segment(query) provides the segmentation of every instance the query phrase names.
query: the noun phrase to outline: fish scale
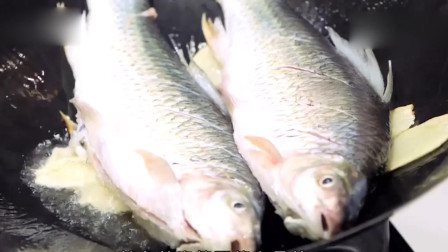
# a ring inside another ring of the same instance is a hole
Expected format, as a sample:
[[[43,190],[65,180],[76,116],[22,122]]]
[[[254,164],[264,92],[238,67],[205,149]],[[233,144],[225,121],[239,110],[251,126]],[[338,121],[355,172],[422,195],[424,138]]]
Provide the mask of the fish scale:
[[[221,157],[225,152],[215,146],[223,145],[228,148],[235,148],[231,136],[231,127],[219,113],[210,101],[188,75],[185,71],[177,70],[186,68],[179,62],[173,61],[172,58],[164,58],[158,50],[152,50],[157,55],[157,62],[139,62],[141,57],[135,53],[125,54],[123,58],[139,59],[139,61],[135,61],[135,68],[125,65],[120,65],[116,67],[119,73],[136,73],[132,79],[134,88],[129,88],[125,85],[117,86],[125,97],[134,97],[133,101],[122,100],[123,108],[130,114],[126,119],[139,118],[135,123],[143,126],[147,132],[163,130],[163,132],[171,131],[170,146],[176,148],[173,154],[191,157],[190,149],[185,147],[190,145],[201,146],[201,141],[209,149],[207,154],[201,153],[204,161],[213,157]],[[215,165],[220,168],[236,172],[245,166],[240,164],[239,156],[224,155],[226,158],[218,161]],[[157,79],[149,84],[145,78],[135,78],[142,72],[146,73],[142,77],[156,73]],[[152,106],[138,106],[140,109],[134,110],[136,106],[150,103],[157,108],[155,114]],[[135,40],[129,39],[128,47],[135,48],[133,44]],[[187,168],[179,171],[179,175],[190,172]],[[228,163],[228,158],[238,164],[236,167]],[[147,44],[159,43],[157,39],[152,41],[148,39]],[[136,32],[130,30],[129,36],[138,36]],[[156,115],[155,118],[140,116],[150,114]],[[144,65],[153,67],[145,71]],[[214,146],[210,146],[210,141],[216,142]],[[239,176],[245,181],[244,173]],[[189,135],[188,139],[183,138],[185,134]],[[183,83],[182,88],[176,83]],[[224,143],[217,136],[223,137]],[[130,69],[124,72],[120,69]],[[165,109],[158,107],[162,104]],[[121,48],[120,44],[114,47]],[[200,149],[207,152],[206,148]],[[151,58],[151,55],[143,59]],[[199,172],[193,169],[194,173]],[[183,111],[178,113],[175,111]]]
[[[302,125],[314,130],[317,134],[321,133],[333,135],[335,142],[352,142],[359,134],[357,124],[358,118],[354,115],[360,115],[367,119],[365,125],[369,129],[372,121],[377,121],[377,126],[385,129],[384,124],[375,116],[381,112],[381,107],[377,107],[366,104],[371,111],[367,113],[360,113],[358,104],[363,104],[363,101],[373,101],[373,104],[378,103],[374,99],[365,80],[353,71],[342,62],[332,61],[331,58],[337,57],[334,52],[328,49],[328,45],[324,45],[318,41],[301,45],[302,49],[296,45],[296,51],[292,51],[290,46],[282,46],[286,43],[293,43],[288,37],[275,36],[267,37],[268,32],[262,33],[252,32],[254,41],[264,41],[258,48],[262,49],[264,45],[270,47],[274,45],[276,49],[263,51],[257,59],[260,69],[253,80],[257,82],[253,97],[260,97],[258,101],[275,101],[275,106],[269,106],[269,110],[275,110],[275,132],[285,132],[291,129],[296,129]],[[279,71],[277,67],[280,62],[298,68],[303,67],[327,76],[327,77],[299,70]],[[297,28],[296,16],[291,24],[297,29],[309,30],[301,36],[317,35],[306,26]],[[310,142],[316,141],[316,137],[298,132],[296,134],[301,136],[300,141],[307,142],[307,138],[311,137]],[[257,22],[264,22],[257,17],[251,20],[253,27],[264,29]],[[275,90],[273,87],[272,76],[282,74],[283,79],[275,83]],[[320,145],[321,149],[329,148],[339,151],[339,145]],[[341,92],[357,94],[354,96],[348,96],[341,100],[339,94]],[[352,148],[347,148],[345,154],[348,158],[354,153]],[[242,33],[252,33],[239,25],[238,30]],[[377,138],[365,139],[371,141],[374,146],[378,144]],[[357,86],[351,86],[338,80],[354,82]],[[284,27],[271,25],[269,29],[285,29]],[[309,100],[313,100],[316,106],[307,106]],[[387,138],[387,134],[379,133],[378,138]],[[327,126],[325,130],[319,130],[318,124]],[[287,17],[282,15],[282,21],[288,22]],[[274,9],[269,11],[276,13],[283,10]],[[345,134],[333,133],[343,129]],[[291,89],[296,89],[295,95],[291,93]],[[248,41],[238,44],[253,44]],[[297,77],[303,80],[294,81]],[[319,108],[319,104],[327,105]],[[368,142],[364,146],[372,146]],[[261,9],[255,6],[254,9]],[[286,35],[292,32],[285,32]],[[268,10],[258,10],[262,12]],[[338,107],[343,108],[338,111]],[[315,119],[310,120],[311,116]]]
[[[217,0],[221,4],[225,21],[223,28],[203,21],[204,35],[223,66],[224,81],[221,87],[231,115],[234,128],[234,137],[240,152],[246,160],[263,189],[275,205],[289,231],[311,239],[330,239],[339,232],[343,224],[352,222],[356,218],[366,194],[369,181],[379,170],[386,160],[389,147],[388,106],[384,95],[376,92],[385,88],[378,86],[378,76],[370,56],[347,48],[353,55],[339,51],[345,43],[339,43],[337,49],[306,21],[298,17],[285,1],[255,0]],[[208,29],[217,29],[213,33]]]
[[[172,153],[180,153],[190,150],[182,147],[190,145],[199,146],[208,146],[210,154],[200,153],[205,160],[214,157],[227,156],[216,166],[230,170],[237,171],[244,182],[246,177],[250,177],[247,169],[242,169],[243,165],[238,155],[229,156],[223,149],[234,150],[235,146],[231,137],[232,135],[231,126],[218,111],[214,106],[210,100],[198,86],[194,82],[192,78],[186,73],[185,68],[179,61],[172,61],[173,53],[168,57],[164,58],[162,53],[156,50],[148,50],[155,53],[157,58],[149,56],[143,59],[152,59],[152,62],[136,62],[135,66],[151,66],[152,68],[145,71],[145,76],[155,73],[159,80],[149,83],[144,79],[133,79],[137,83],[141,83],[134,89],[128,89],[123,87],[123,91],[129,90],[126,96],[139,98],[134,101],[141,104],[153,103],[157,109],[161,105],[166,108],[156,112],[158,121],[155,125],[151,119],[145,127],[148,131],[162,129],[169,129],[173,131],[173,136],[172,140],[178,140],[171,145],[179,147]],[[144,124],[146,119],[138,115],[149,114],[154,111],[153,107],[148,106],[146,110],[142,105],[140,110],[135,110],[134,114],[130,109],[130,117],[139,118],[137,123]],[[152,43],[159,43],[161,48],[166,51],[171,51],[159,40],[148,40],[147,43],[148,48]],[[189,136],[188,140],[180,136],[188,132]],[[128,55],[134,59],[140,59],[139,55]],[[131,32],[130,36],[136,36],[136,33]],[[132,44],[127,44],[128,47],[134,48]],[[166,118],[170,123],[161,121]],[[215,146],[225,146],[221,149],[215,147]],[[235,163],[228,163],[228,158]],[[147,92],[141,92],[140,88],[144,89]],[[129,39],[129,42],[139,40]],[[182,82],[182,88],[177,84]],[[120,66],[121,70],[127,66]],[[175,110],[183,112],[177,114]],[[186,156],[191,156],[189,152]],[[255,182],[247,180],[246,182]],[[202,150],[207,151],[204,147]],[[138,74],[134,76],[142,76]],[[123,101],[124,104],[128,101]],[[210,144],[214,142],[215,145]]]
[[[140,213],[146,221],[158,221],[143,211],[157,211],[152,213],[166,222],[168,227],[164,232],[153,230],[153,225],[148,228],[151,235],[161,239],[173,247],[181,246],[198,246],[202,249],[229,249],[235,240],[242,249],[253,249],[260,236],[259,224],[263,210],[263,197],[257,181],[239,153],[233,139],[231,122],[221,113],[160,34],[156,24],[149,17],[140,15],[150,7],[145,0],[97,0],[88,2],[87,32],[81,47],[85,57],[81,64],[75,62],[74,54],[69,52],[76,79],[74,104],[78,109],[78,117],[86,126],[89,149],[97,158],[96,167],[108,182],[128,199],[136,214]],[[153,170],[152,164],[162,167],[165,161],[174,174],[176,182],[169,182],[170,172]],[[246,205],[242,215],[229,204],[241,200]],[[146,162],[154,162],[153,154],[162,160],[141,167],[140,150],[144,151],[141,155]],[[217,196],[205,198],[202,187],[208,188],[209,183],[215,185],[207,192]],[[159,184],[163,193],[154,192],[152,187]],[[199,239],[199,245],[183,243]],[[199,209],[205,213],[195,213],[194,208]],[[205,217],[216,219],[215,224]],[[166,230],[173,237],[165,237]],[[163,200],[148,204],[153,199]],[[200,180],[191,180],[191,175]],[[199,238],[195,238],[195,232],[199,233]],[[217,203],[221,196],[223,203]],[[233,220],[245,217],[240,221]],[[248,223],[239,227],[242,222]]]

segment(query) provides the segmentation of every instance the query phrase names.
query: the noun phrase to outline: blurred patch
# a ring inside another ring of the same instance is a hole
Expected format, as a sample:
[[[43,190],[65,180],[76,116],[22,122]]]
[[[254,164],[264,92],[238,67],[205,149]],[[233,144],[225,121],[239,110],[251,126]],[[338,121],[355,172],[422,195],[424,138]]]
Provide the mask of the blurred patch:
[[[10,10],[5,9],[0,11],[0,45],[20,45],[24,46],[31,45],[64,45],[77,43],[78,39],[78,33],[80,30],[80,20],[81,16],[79,10],[65,8],[63,4],[58,4],[56,8],[41,10],[24,10],[18,11],[14,9]]]
[[[444,32],[448,30],[448,15],[444,14],[430,13],[398,13],[358,12],[353,14],[350,32],[350,40],[358,44],[362,47],[367,47],[372,48],[399,47],[412,45],[417,41],[423,40],[432,45],[440,45],[448,42],[448,33]]]
[[[351,17],[355,12],[377,12],[394,11],[406,9],[412,0],[344,0],[287,0],[288,4],[301,16],[306,19],[309,23],[323,35],[327,36],[328,34],[324,26],[330,26],[338,32],[342,37],[347,38],[349,31],[349,26],[352,22]],[[433,0],[425,0],[426,3]]]

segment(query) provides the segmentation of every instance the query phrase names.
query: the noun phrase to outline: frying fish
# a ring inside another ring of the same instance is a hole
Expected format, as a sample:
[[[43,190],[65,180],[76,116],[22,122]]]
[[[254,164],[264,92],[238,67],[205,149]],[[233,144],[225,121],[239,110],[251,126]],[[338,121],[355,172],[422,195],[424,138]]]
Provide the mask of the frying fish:
[[[263,211],[263,195],[255,178],[239,153],[233,140],[231,123],[222,114],[218,108],[194,79],[187,67],[178,57],[161,36],[153,19],[157,12],[144,0],[89,0],[87,20],[81,23],[78,44],[67,47],[66,52],[76,80],[73,102],[78,111],[78,123],[84,125],[88,152],[99,175],[119,194],[135,213],[136,220],[146,228],[150,235],[180,250],[253,250],[260,241],[260,221]]]
[[[225,20],[225,28],[218,17],[214,22],[203,17],[203,32],[217,59],[223,67],[223,79],[220,90],[233,123],[235,142],[252,171],[290,232],[314,240],[332,238],[342,230],[343,223],[351,223],[358,215],[368,190],[369,179],[378,173],[387,159],[389,148],[389,102],[392,90],[391,62],[386,90],[380,69],[371,49],[360,48],[342,38],[332,29],[328,28],[334,47],[304,20],[300,18],[287,6],[286,1],[258,0],[220,0]]]

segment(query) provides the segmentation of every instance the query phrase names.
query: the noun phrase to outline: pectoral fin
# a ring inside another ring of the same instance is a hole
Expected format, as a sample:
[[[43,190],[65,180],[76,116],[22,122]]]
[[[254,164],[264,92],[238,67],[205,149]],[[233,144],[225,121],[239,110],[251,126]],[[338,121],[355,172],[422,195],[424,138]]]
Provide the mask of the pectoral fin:
[[[97,146],[98,142],[96,141],[101,131],[100,130],[102,119],[98,112],[89,104],[75,97],[71,101],[76,108],[78,112],[77,117],[80,118],[84,125],[87,133],[87,137],[91,146]]]
[[[130,186],[127,188],[118,188],[121,193],[123,193],[135,215],[139,225],[146,229],[150,235],[167,243],[174,245],[173,240],[178,240],[195,241],[199,239],[196,232],[188,223],[183,214],[182,201],[182,193],[179,181],[175,175],[168,162],[161,157],[146,150],[138,149],[134,151],[142,158],[145,167],[151,178],[144,187],[137,186],[137,187]],[[162,204],[154,204],[154,202],[165,202]]]
[[[284,224],[286,229],[291,233],[295,235],[302,235],[306,232],[305,228],[307,224],[305,220],[301,219],[293,218],[289,216],[288,215],[285,219],[284,217]]]
[[[146,167],[148,171],[152,177],[157,178],[158,183],[165,185],[167,184],[178,183],[178,181],[173,171],[168,163],[162,158],[154,154],[144,150],[135,150],[143,159]]]
[[[155,8],[154,7],[150,7],[149,9],[144,11],[139,14],[139,16],[147,17],[153,20],[155,20],[158,16],[158,14]]]
[[[258,148],[256,150],[252,150],[250,151],[253,156],[252,158],[258,159],[257,160],[257,162],[260,162],[264,168],[268,168],[268,169],[273,167],[282,161],[282,157],[281,155],[274,145],[267,139],[262,137],[252,136],[246,136],[245,139],[247,140],[253,145]]]
[[[187,62],[184,55],[182,50],[176,43],[172,37],[170,37],[171,42],[180,60],[185,66],[189,72],[196,82],[207,95],[213,102],[221,112],[224,116],[228,117],[230,116],[225,104],[219,93],[218,93],[216,85],[214,85],[211,79],[209,74],[205,72],[198,66],[194,60],[191,60],[189,64]],[[207,60],[214,60],[210,56]],[[191,53],[190,58],[193,58],[193,55]],[[189,52],[193,52],[190,49]]]

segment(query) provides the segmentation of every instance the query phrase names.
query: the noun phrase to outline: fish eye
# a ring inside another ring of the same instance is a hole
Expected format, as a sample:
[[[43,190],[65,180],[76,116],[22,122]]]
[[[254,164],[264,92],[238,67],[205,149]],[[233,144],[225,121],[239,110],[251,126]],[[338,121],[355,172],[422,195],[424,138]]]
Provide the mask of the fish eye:
[[[324,176],[321,180],[320,185],[321,183],[321,186],[325,187],[329,187],[333,185],[334,183],[334,178],[331,176]]]
[[[239,202],[235,202],[232,204],[234,209],[241,210],[245,208],[245,205],[243,203]]]

